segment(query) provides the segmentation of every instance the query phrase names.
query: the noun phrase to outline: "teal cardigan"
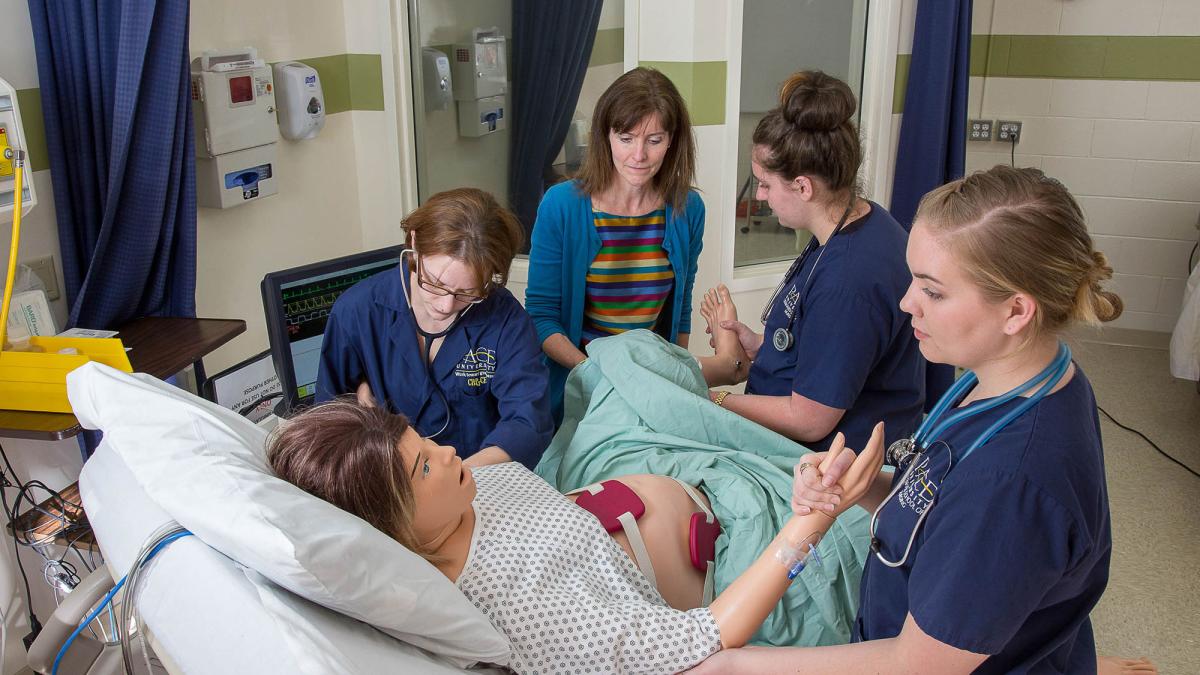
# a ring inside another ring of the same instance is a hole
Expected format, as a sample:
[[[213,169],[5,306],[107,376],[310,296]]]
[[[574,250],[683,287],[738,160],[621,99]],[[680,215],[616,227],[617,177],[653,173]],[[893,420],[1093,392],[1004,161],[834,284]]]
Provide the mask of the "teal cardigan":
[[[601,241],[593,222],[591,198],[579,191],[576,180],[554,185],[546,192],[539,206],[531,240],[530,264],[525,306],[533,319],[540,343],[556,333],[563,333],[576,347],[581,343],[587,271],[601,248]],[[705,210],[702,200],[695,191],[689,191],[685,208],[679,212],[666,205],[666,228],[663,246],[675,276],[675,285],[668,301],[670,307],[669,324],[661,318],[655,331],[674,344],[680,333],[691,333],[692,294],[703,237]],[[550,397],[556,421],[562,418],[563,392],[568,370],[545,356],[550,372]]]

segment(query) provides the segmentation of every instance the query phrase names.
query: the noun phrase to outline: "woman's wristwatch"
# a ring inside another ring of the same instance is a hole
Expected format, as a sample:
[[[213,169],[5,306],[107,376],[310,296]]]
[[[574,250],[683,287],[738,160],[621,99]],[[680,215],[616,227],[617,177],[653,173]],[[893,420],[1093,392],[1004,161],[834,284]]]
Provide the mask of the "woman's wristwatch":
[[[727,390],[723,390],[714,397],[713,401],[717,406],[723,407],[724,401],[726,397],[731,393]]]

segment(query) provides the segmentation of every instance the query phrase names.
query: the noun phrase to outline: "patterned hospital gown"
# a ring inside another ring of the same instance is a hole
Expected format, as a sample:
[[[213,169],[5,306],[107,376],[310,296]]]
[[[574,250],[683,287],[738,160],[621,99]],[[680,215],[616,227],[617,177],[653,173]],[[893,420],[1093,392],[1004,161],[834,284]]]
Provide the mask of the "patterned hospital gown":
[[[518,463],[507,463],[474,470],[478,490],[474,503],[476,522],[469,557],[456,584],[510,641],[512,652],[510,667],[520,673],[675,673],[692,667],[720,648],[719,628],[707,607],[683,611],[671,609],[597,520]]]

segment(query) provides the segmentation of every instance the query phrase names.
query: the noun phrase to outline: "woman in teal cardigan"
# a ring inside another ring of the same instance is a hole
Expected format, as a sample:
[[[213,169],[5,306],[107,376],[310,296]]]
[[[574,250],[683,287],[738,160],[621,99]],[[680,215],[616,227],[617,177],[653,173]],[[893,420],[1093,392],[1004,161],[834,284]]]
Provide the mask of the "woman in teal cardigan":
[[[686,347],[691,329],[692,291],[702,244],[705,208],[694,189],[695,145],[686,108],[675,86],[658,71],[639,67],[621,76],[600,98],[593,116],[587,158],[577,178],[548,189],[540,205],[532,234],[526,308],[532,317],[550,369],[550,394],[556,421],[562,418],[563,387],[569,370],[586,358],[583,348],[593,339],[637,328],[650,328],[672,342]]]

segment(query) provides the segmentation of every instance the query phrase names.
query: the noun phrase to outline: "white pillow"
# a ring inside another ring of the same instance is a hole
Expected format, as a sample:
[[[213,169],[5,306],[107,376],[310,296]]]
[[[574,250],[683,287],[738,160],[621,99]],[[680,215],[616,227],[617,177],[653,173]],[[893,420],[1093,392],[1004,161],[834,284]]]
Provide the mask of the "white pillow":
[[[68,393],[74,413],[84,427],[102,429],[105,442],[120,455],[149,496],[184,527],[218,551],[298,595],[372,625],[397,638],[446,657],[463,668],[476,661],[508,665],[509,644],[453,584],[432,565],[360,519],[274,476],[265,459],[265,432],[240,415],[144,374],[127,374],[92,361],[67,375]]]

